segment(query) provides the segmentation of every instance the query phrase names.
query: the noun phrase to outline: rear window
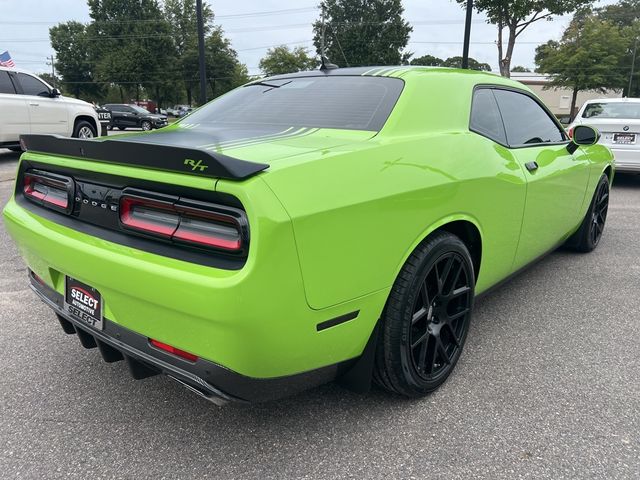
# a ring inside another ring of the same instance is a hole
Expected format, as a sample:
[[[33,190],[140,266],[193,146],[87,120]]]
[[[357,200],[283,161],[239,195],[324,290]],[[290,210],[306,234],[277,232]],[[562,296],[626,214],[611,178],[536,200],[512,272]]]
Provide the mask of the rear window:
[[[623,119],[640,119],[640,103],[616,102],[609,102],[605,103],[591,103],[587,105],[582,115],[583,118],[600,118]]]
[[[278,125],[290,127],[305,127],[345,129],[378,131],[382,128],[393,108],[402,90],[404,83],[401,79],[376,77],[322,76],[269,80],[244,86],[233,91],[191,114],[188,122],[213,125]]]

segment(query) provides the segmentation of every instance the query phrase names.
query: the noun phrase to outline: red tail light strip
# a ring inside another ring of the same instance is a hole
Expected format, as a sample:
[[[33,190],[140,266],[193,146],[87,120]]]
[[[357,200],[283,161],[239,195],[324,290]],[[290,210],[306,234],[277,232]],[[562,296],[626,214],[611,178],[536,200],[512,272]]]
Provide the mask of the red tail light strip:
[[[149,341],[153,346],[166,352],[174,355],[194,363],[198,358],[198,356],[192,354],[167,344],[161,342],[154,339],[149,339]]]
[[[230,212],[222,211],[223,207],[215,205],[181,199],[176,202],[160,201],[135,194],[131,195],[124,194],[120,200],[120,221],[123,227],[143,233],[168,239],[178,243],[222,250],[232,253],[242,252],[243,246],[243,224],[244,214],[233,209],[224,209]]]
[[[74,188],[74,184],[72,178],[36,171],[24,173],[23,190],[25,197],[38,204],[65,213],[69,213],[72,207],[70,199],[72,198]]]

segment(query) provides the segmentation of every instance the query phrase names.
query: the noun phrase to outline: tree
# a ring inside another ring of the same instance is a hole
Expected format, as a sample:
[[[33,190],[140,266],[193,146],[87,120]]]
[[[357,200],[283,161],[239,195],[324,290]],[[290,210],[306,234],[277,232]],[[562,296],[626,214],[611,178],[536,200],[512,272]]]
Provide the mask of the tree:
[[[620,69],[625,71],[627,79],[632,75],[631,68],[632,64],[634,64],[633,78],[631,84],[631,90],[629,91],[629,82],[625,85],[623,95],[630,97],[640,97],[640,67],[637,55],[640,45],[640,0],[622,0],[617,3],[600,8],[595,11],[599,18],[618,26],[627,40],[626,54],[621,59]]]
[[[309,55],[307,49],[303,47],[298,47],[291,49],[285,45],[270,48],[265,55],[259,62],[259,66],[263,73],[268,76],[289,73],[314,69],[318,61]]]
[[[145,88],[157,96],[156,100],[161,104],[164,96],[175,81],[171,74],[175,74],[175,52],[171,37],[173,32],[169,23],[164,17],[157,0],[88,0],[90,15],[93,21],[87,28],[92,55],[96,62],[96,75],[101,82],[114,83],[120,87],[121,92],[133,88],[137,100],[141,96],[141,88]]]
[[[422,55],[424,56],[414,58],[410,61],[410,65],[431,66],[442,66],[444,60],[440,58],[430,55]]]
[[[530,69],[523,66],[516,66],[511,68],[511,73],[517,72],[519,73],[523,73],[527,72],[530,73],[531,71]]]
[[[52,47],[56,53],[55,65],[57,72],[62,78],[62,84],[65,90],[77,98],[96,95],[99,91],[99,87],[94,81],[92,60],[90,54],[90,48],[87,28],[84,24],[74,21],[70,21],[50,28],[49,33]]]
[[[322,17],[313,24],[314,42],[318,55],[323,56],[322,41],[324,37],[325,53],[331,62],[343,66],[382,65],[396,65],[408,60],[408,54],[404,54],[412,28],[402,17],[404,10],[400,0],[322,0],[320,7],[324,13],[324,25]]]
[[[597,90],[604,91],[608,89],[622,88],[626,79],[619,67],[621,55],[625,53],[626,41],[619,28],[607,21],[603,21],[592,15],[583,15],[574,18],[564,33],[560,42],[550,41],[536,49],[535,61],[538,66],[538,71],[552,75],[552,81],[547,85],[569,88],[573,91],[571,106],[571,116],[574,113],[578,91],[589,90]]]
[[[501,76],[510,77],[510,66],[516,39],[530,25],[541,20],[550,20],[553,15],[561,15],[574,11],[583,6],[591,4],[594,0],[522,0],[516,1],[494,0],[476,0],[473,5],[477,11],[486,14],[489,23],[497,24],[498,33],[497,37],[498,61]],[[508,34],[506,52],[503,48],[503,35],[505,29]],[[461,4],[466,7],[466,0],[455,0]]]
[[[491,71],[491,66],[486,63],[481,63],[474,59],[470,57],[468,60],[469,69],[483,71]],[[456,56],[446,59],[441,65],[445,67],[458,68],[462,68],[462,56]]]

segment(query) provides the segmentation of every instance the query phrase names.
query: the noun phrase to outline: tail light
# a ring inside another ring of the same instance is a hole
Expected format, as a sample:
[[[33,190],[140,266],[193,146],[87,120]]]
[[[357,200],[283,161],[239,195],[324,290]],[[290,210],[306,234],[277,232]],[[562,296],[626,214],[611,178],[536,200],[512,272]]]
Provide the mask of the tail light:
[[[165,239],[177,243],[202,248],[219,250],[231,253],[241,253],[246,246],[247,236],[247,222],[244,212],[234,208],[181,198],[159,196],[148,192],[140,192],[128,188],[120,199],[120,223],[123,228],[147,235]]]
[[[23,192],[25,197],[36,204],[67,214],[71,212],[73,208],[73,203],[74,183],[72,179],[64,176],[36,170],[26,171],[23,177]]]

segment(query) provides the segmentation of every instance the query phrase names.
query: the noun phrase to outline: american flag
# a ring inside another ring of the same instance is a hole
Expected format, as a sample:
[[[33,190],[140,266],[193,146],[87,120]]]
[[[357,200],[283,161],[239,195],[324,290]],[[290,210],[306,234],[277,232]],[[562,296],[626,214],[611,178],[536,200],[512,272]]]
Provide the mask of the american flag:
[[[8,51],[4,51],[4,52],[0,54],[0,66],[11,67],[15,67],[15,64],[10,55]]]

